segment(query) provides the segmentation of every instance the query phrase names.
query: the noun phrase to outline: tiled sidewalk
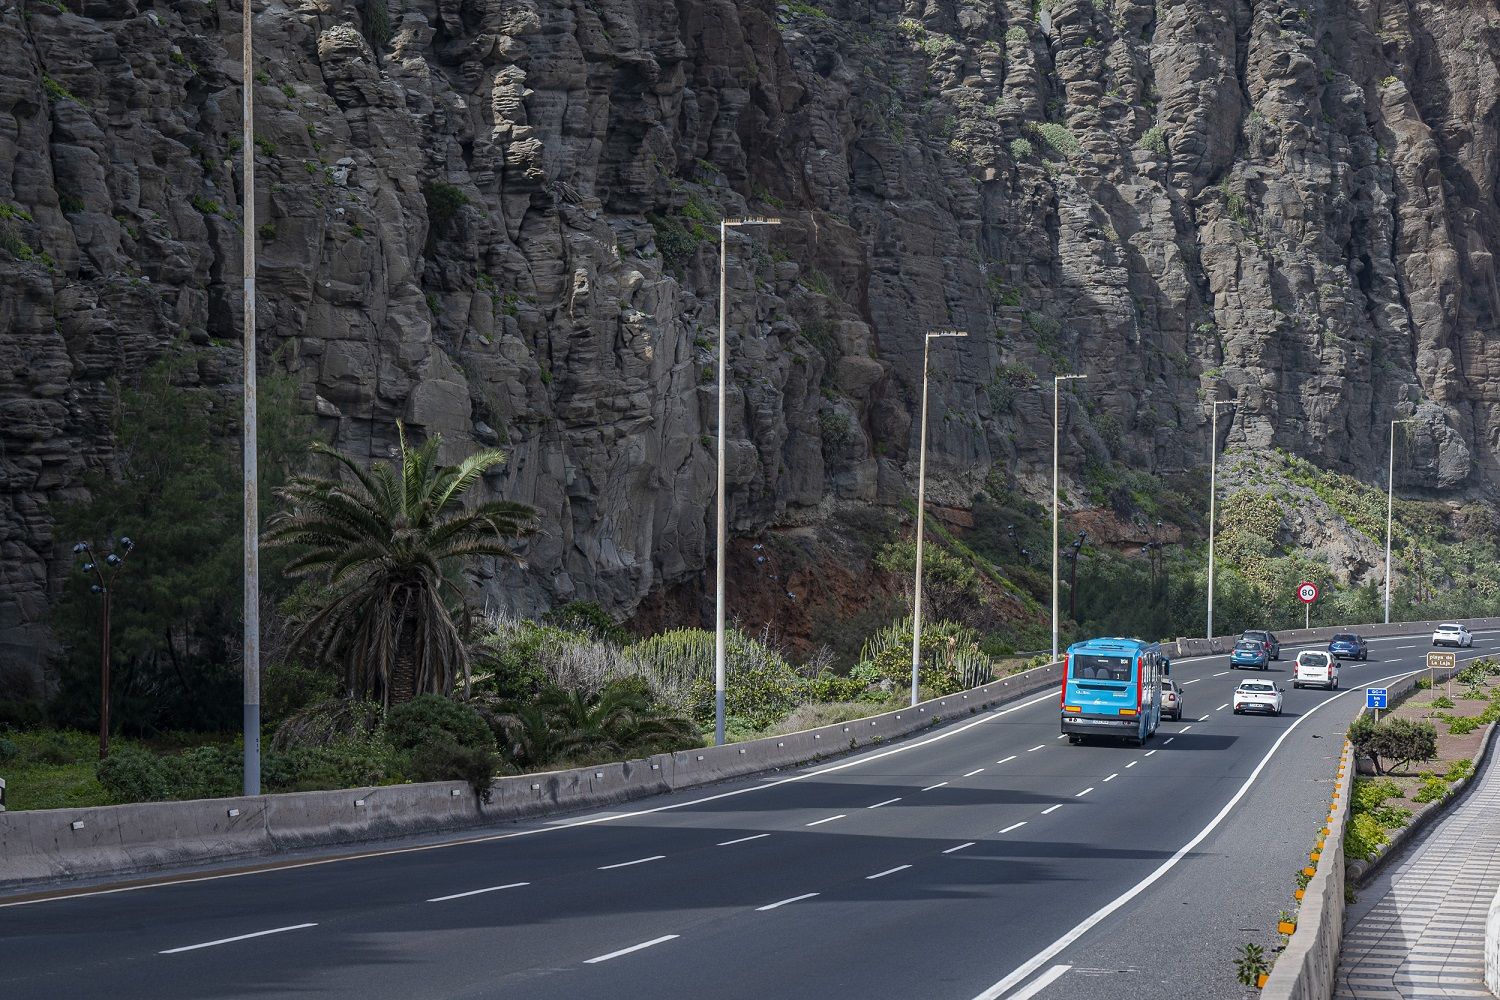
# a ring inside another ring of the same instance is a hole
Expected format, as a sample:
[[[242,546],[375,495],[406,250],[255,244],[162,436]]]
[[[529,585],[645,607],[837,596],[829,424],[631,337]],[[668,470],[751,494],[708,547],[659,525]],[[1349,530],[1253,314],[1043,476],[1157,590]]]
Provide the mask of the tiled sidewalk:
[[[1500,885],[1500,765],[1492,755],[1479,782],[1457,809],[1417,838],[1397,863],[1362,890],[1361,908],[1369,907],[1345,932],[1334,996],[1338,1000],[1357,998],[1419,1000],[1431,998],[1492,998],[1483,981],[1483,939],[1488,909]]]

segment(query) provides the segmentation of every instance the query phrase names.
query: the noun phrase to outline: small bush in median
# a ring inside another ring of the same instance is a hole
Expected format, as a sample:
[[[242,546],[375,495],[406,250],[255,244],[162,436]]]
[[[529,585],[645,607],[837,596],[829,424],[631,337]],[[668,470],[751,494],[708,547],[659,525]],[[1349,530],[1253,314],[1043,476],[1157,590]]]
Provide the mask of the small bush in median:
[[[1437,732],[1430,722],[1417,722],[1400,718],[1389,718],[1377,725],[1370,716],[1362,716],[1349,726],[1348,737],[1357,752],[1370,759],[1377,774],[1384,774],[1398,770],[1412,763],[1434,760],[1437,755]]]
[[[483,717],[474,709],[434,694],[424,694],[406,703],[392,707],[386,717],[386,737],[393,748],[399,751],[413,752],[424,746],[451,743],[470,748],[494,747],[494,739]]]

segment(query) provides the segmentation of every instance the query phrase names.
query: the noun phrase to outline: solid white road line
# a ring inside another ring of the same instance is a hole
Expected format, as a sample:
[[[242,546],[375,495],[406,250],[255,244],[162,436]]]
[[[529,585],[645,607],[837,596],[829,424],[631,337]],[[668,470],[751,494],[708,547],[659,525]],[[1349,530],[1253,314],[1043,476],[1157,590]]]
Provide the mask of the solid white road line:
[[[1027,753],[1028,752],[1033,752],[1044,748],[1046,744],[1041,744],[1028,749]]]
[[[963,775],[965,778],[974,776],[984,771],[986,769],[982,767],[974,770]]]
[[[662,855],[658,855],[620,863],[603,866],[601,866],[596,870],[608,870],[626,867],[663,859],[667,856]]]
[[[1012,760],[1016,759],[1016,755],[1011,755],[995,763],[999,764],[1004,764]]]
[[[1030,1000],[1070,970],[1072,966],[1068,965],[1056,965],[1035,979],[1022,990],[1006,1000]],[[1000,994],[992,994],[988,991],[975,1000],[995,1000]]]
[[[1318,711],[1358,689],[1352,688],[1314,705],[1279,736],[1235,793],[1206,826],[1156,869],[1128,890],[1092,914],[975,999],[993,1000],[1030,976],[1039,968],[1074,943],[1089,931],[1158,881],[1203,842],[1231,813],[1256,782],[1282,744],[1290,737],[1294,730]],[[1388,676],[1374,683],[1390,681],[1421,671],[1410,670],[1403,673]]]
[[[584,964],[596,964],[651,947],[680,937],[675,935],[666,935],[632,946],[586,960]]]
[[[316,923],[302,923],[256,932],[160,951],[159,954],[166,955],[175,954],[271,935],[318,926]]]
[[[739,844],[764,838],[771,835],[767,833],[763,833],[757,835],[749,836],[719,843],[715,846],[729,846]]]
[[[1183,682],[1183,686],[1190,684],[1197,683],[1203,679],[1201,678],[1197,678]]]
[[[817,891],[808,893],[789,898],[764,906],[756,908],[756,912],[766,912],[786,905],[818,896]]]
[[[948,785],[949,783],[945,781],[921,789],[922,792],[933,790]]]
[[[868,809],[872,809],[895,803],[901,801],[901,797],[897,797],[865,807]]]
[[[976,842],[967,842],[945,850],[941,853],[946,854],[950,854],[974,846]]]
[[[997,832],[1002,834],[1009,833],[1026,825],[1026,821],[1020,821],[1009,826]]]
[[[1154,749],[1150,751],[1148,751],[1144,754],[1145,758],[1150,756],[1158,751]]]
[[[1059,803],[1042,810],[1042,815],[1047,815],[1060,808],[1062,803]]]
[[[1221,711],[1225,708],[1229,707],[1229,703],[1225,703],[1218,707],[1215,711]]]
[[[866,877],[866,880],[875,880],[911,868],[911,864],[905,864]]]
[[[838,814],[833,816],[832,816],[805,824],[806,827],[811,827],[834,821],[839,819],[846,818],[846,814]]]
[[[501,890],[529,886],[530,882],[518,882],[509,884],[484,888],[428,899],[427,902],[433,903],[468,897]]]
[[[1078,793],[1075,793],[1075,797],[1081,797],[1093,791],[1095,786],[1091,786],[1086,788]]]
[[[1103,779],[1104,782],[1108,782],[1118,777],[1118,773],[1113,773]]]

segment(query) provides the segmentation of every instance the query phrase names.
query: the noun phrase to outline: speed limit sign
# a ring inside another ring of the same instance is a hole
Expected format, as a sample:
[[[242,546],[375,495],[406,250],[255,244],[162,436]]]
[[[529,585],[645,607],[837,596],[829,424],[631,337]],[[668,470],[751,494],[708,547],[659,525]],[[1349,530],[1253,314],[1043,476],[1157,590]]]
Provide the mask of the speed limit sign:
[[[1303,581],[1298,585],[1297,592],[1298,599],[1305,604],[1310,604],[1315,602],[1319,595],[1319,591],[1316,585],[1311,582]]]

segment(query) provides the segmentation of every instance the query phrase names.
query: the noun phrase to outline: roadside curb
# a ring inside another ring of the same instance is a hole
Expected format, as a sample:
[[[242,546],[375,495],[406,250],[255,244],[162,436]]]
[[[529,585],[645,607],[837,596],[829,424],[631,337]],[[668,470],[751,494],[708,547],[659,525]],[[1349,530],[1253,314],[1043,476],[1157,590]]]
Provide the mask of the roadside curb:
[[[1353,861],[1346,868],[1346,882],[1358,889],[1376,875],[1420,833],[1433,823],[1449,814],[1472,789],[1483,770],[1488,764],[1493,748],[1495,733],[1500,724],[1492,723],[1487,726],[1481,745],[1481,751],[1469,776],[1455,783],[1448,794],[1432,808],[1424,811],[1410,823],[1396,832],[1389,841],[1378,849],[1374,857],[1366,861]]]

